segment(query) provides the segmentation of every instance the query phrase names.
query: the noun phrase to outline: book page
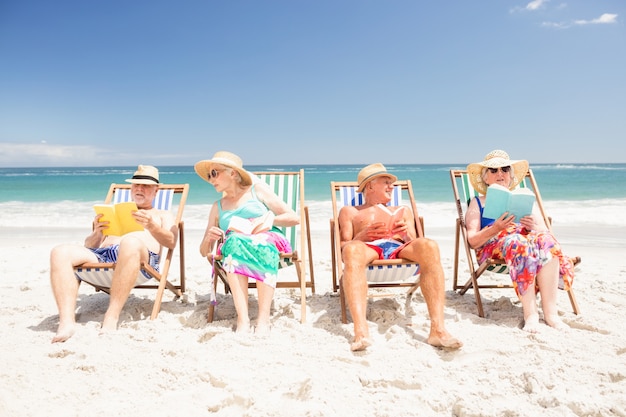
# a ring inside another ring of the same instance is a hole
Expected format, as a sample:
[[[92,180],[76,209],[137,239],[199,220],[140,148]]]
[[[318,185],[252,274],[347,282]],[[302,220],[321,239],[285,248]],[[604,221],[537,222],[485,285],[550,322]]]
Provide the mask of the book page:
[[[246,234],[255,234],[264,232],[270,230],[272,227],[275,216],[273,212],[269,211],[262,216],[252,219],[248,219],[237,216],[232,216],[227,229]]]
[[[98,220],[105,223],[105,221],[109,222],[108,228],[103,229],[103,234],[106,235],[121,236],[121,229],[116,217],[115,212],[113,205],[97,204],[93,206],[96,213],[104,215]]]
[[[135,231],[144,231],[143,226],[136,222],[131,213],[138,210],[136,203],[132,202],[125,202],[113,205],[99,204],[94,205],[94,209],[97,214],[103,213],[103,216],[100,221],[109,221],[109,227],[103,230],[103,234],[106,235],[121,236],[127,233]]]
[[[387,226],[390,232],[391,231],[396,222],[401,220],[404,216],[404,212],[405,206],[400,206],[393,209],[393,210],[387,206],[380,204],[376,204],[382,211],[386,213],[385,217],[381,218],[380,216],[376,216],[376,220],[384,222]]]
[[[526,188],[519,188],[511,191],[504,187],[497,184],[492,184],[487,191],[483,216],[490,219],[497,219],[505,212],[515,216],[515,221],[519,222],[520,218],[532,213],[533,205],[536,199],[532,191]]]
[[[138,208],[135,202],[122,202],[114,205],[115,210],[117,218],[119,222],[121,229],[123,235],[131,232],[144,230],[143,226],[138,223],[137,222],[132,215],[133,212],[138,211]]]

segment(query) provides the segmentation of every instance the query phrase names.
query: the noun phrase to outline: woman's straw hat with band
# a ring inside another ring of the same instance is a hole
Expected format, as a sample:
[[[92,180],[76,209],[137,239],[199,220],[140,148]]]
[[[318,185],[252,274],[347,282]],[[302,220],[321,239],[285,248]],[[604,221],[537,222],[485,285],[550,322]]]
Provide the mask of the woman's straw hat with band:
[[[362,192],[366,185],[371,181],[376,178],[383,176],[392,178],[393,182],[397,181],[397,177],[395,175],[388,173],[384,165],[380,163],[374,163],[363,168],[359,173],[357,179],[358,183],[358,187],[357,192]]]
[[[134,184],[155,185],[159,185],[159,176],[158,169],[153,166],[145,165],[139,165],[137,170],[134,174],[132,178],[124,180],[127,182]]]
[[[242,179],[242,185],[247,186],[252,184],[252,179],[249,173],[243,168],[243,164],[241,158],[234,154],[226,151],[217,151],[210,160],[204,160],[197,162],[194,166],[196,173],[205,181],[209,182],[208,174],[213,169],[213,165],[222,165],[233,169],[239,173]]]
[[[486,194],[487,186],[483,179],[483,172],[485,168],[499,168],[509,166],[513,167],[513,177],[509,189],[514,189],[523,179],[528,171],[529,165],[526,160],[511,160],[507,152],[500,150],[493,150],[486,155],[483,161],[470,164],[467,167],[470,182],[475,190],[482,195]]]

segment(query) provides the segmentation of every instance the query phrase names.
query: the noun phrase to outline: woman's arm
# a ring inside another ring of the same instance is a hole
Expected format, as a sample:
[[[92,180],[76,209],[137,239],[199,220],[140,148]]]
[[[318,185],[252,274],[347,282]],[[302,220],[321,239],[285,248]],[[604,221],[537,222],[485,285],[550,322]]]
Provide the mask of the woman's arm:
[[[212,207],[209,216],[206,229],[202,240],[200,244],[200,254],[205,257],[212,252],[215,242],[224,236],[224,232],[219,228],[219,218],[218,201],[212,205]]]
[[[465,218],[469,246],[475,249],[480,247],[486,243],[490,239],[500,233],[500,231],[504,229],[513,223],[515,217],[511,215],[509,217],[506,212],[491,225],[481,229],[481,213],[476,199],[471,199]]]

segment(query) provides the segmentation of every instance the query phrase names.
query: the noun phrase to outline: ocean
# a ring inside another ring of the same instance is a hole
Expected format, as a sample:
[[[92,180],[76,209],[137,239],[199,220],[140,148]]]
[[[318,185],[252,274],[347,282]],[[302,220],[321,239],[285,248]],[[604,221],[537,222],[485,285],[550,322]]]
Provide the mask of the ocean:
[[[127,167],[4,168],[0,168],[0,228],[89,228],[94,214],[92,205],[103,200],[110,184],[131,177],[137,167]],[[626,227],[626,164],[540,164],[531,165],[549,215],[561,223],[592,224]],[[420,215],[425,218],[426,227],[447,227],[454,224],[456,213],[449,173],[450,169],[463,169],[466,165],[448,164],[436,164],[394,165],[386,164],[387,169],[402,179],[411,179]],[[285,165],[280,166],[245,166],[249,171],[293,171],[303,168],[305,172],[305,200],[310,209],[312,230],[328,230],[328,220],[331,214],[330,181],[355,181],[361,165]],[[191,166],[160,166],[160,182],[190,184],[190,191],[183,218],[188,229],[204,229],[209,207],[218,197],[212,186],[198,177]]]

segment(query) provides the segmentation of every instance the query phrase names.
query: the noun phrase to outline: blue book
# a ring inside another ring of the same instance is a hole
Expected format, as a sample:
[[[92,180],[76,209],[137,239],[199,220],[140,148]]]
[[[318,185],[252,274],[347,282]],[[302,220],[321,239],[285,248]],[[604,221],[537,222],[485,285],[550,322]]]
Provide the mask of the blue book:
[[[511,215],[515,215],[515,221],[519,222],[520,218],[532,214],[533,206],[536,200],[534,193],[529,188],[519,188],[511,190],[498,184],[492,184],[487,190],[483,217],[491,219],[498,219],[505,211]]]

